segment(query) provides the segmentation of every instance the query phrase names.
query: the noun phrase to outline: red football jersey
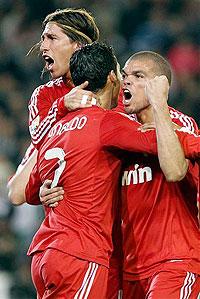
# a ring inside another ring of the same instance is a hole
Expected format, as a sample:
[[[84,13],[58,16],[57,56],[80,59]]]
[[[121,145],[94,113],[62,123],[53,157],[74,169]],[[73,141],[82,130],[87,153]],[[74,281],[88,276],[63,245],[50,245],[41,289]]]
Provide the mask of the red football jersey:
[[[40,228],[33,239],[28,254],[32,254],[37,251],[45,250],[47,248],[57,248],[72,255],[108,266],[108,260],[112,250],[111,232],[115,213],[115,201],[117,194],[122,153],[120,149],[131,150],[142,152],[157,153],[155,131],[143,133],[137,130],[139,124],[130,120],[125,116],[115,112],[105,110],[98,107],[90,107],[92,108],[81,109],[68,114],[51,129],[46,138],[38,153],[38,160],[37,165],[31,175],[26,190],[27,203],[37,203],[39,186],[43,183],[45,179],[53,179],[53,185],[61,185],[64,189],[64,198],[57,207],[49,210]]]
[[[198,134],[198,127],[194,119],[191,117],[177,110],[172,107],[169,106],[169,110],[172,121],[178,125],[182,127],[187,128],[190,132]]]
[[[64,106],[63,96],[69,92],[72,88],[72,86],[67,85],[64,81],[62,77],[51,81],[43,85],[42,85],[35,89],[31,97],[28,108],[29,108],[29,129],[32,141],[35,147],[38,149],[43,141],[46,135],[54,124],[64,116],[68,111]],[[123,100],[123,93],[121,89],[120,91],[118,105],[114,110],[118,112],[124,112],[124,108],[122,100]]]
[[[62,77],[51,81],[43,85],[42,85],[35,89],[31,97],[28,108],[29,108],[29,129],[32,141],[32,142],[37,149],[39,148],[44,139],[44,138],[54,124],[59,120],[69,111],[65,108],[63,96],[69,92],[73,88],[64,82]]]
[[[184,270],[200,274],[200,237],[197,214],[198,170],[198,164],[190,162],[188,171],[185,177],[182,181],[174,183],[167,182],[160,168],[158,158],[152,155],[140,154],[128,154],[126,158],[126,163],[121,182],[122,188],[122,229],[123,233],[124,273],[124,279],[129,280],[133,280],[142,279],[150,276],[157,270],[162,269],[162,263],[167,261],[171,262],[182,261]],[[173,122],[186,127],[195,133],[197,127],[196,123],[189,117],[181,113],[170,107],[170,112]]]
[[[185,127],[186,128],[190,131],[194,133],[198,133],[198,127],[194,119],[169,106],[169,110],[172,121],[181,127]],[[121,250],[119,245],[121,241],[120,237],[121,239],[120,228],[116,226],[114,226],[114,237],[118,240],[113,240],[118,244],[116,247],[111,260],[111,266],[116,268],[121,262],[118,257],[121,253]],[[119,112],[123,112],[124,111],[123,98],[123,94],[121,90],[119,97],[118,105],[115,109],[115,111]],[[189,150],[185,153],[188,154],[189,157],[193,150],[193,149],[197,149],[197,144],[191,147],[191,141],[188,140],[188,136],[185,140],[186,142],[184,149],[188,149]],[[131,114],[131,119],[136,120],[137,118],[136,114]],[[179,136],[181,141],[183,141],[183,140],[179,134]],[[196,169],[199,166],[195,166]],[[182,137],[184,138],[184,134]],[[187,141],[189,142],[188,144]],[[199,201],[199,196],[198,199]]]

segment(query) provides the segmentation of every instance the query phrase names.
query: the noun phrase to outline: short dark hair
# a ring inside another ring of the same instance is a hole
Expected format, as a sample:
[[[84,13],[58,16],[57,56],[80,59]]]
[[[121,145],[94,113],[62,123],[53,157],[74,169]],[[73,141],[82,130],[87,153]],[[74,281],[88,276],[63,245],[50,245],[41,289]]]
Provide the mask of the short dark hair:
[[[117,70],[117,60],[114,54],[113,48],[103,43],[96,42],[83,46],[82,48],[74,52],[70,60],[70,71],[73,82],[75,86],[79,85],[87,80],[89,83],[86,89],[95,92],[102,88],[106,85],[108,74],[113,70],[116,74]]]
[[[140,60],[146,59],[150,60],[154,63],[155,67],[154,69],[155,73],[155,75],[164,75],[167,77],[169,84],[170,85],[171,85],[172,77],[172,72],[171,67],[169,63],[164,57],[157,53],[152,51],[141,51],[133,54],[128,60],[130,60],[130,61],[135,59]]]

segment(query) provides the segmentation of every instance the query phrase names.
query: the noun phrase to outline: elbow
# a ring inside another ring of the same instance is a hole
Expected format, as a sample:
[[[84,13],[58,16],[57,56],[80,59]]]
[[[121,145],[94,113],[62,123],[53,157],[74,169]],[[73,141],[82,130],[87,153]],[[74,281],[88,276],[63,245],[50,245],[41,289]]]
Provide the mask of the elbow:
[[[182,180],[185,176],[186,175],[179,173],[181,174],[175,173],[177,174],[171,174],[173,173],[166,175],[165,175],[167,182],[177,182]]]
[[[169,182],[178,182],[182,180],[185,176],[187,172],[188,167],[188,163],[186,163],[184,164],[179,167],[175,168],[171,168],[169,172],[164,172],[165,177],[168,183]]]
[[[17,188],[16,187],[12,182],[9,182],[7,186],[8,190],[8,198],[11,203],[16,206],[22,205],[22,204],[26,202],[24,193],[22,192]]]

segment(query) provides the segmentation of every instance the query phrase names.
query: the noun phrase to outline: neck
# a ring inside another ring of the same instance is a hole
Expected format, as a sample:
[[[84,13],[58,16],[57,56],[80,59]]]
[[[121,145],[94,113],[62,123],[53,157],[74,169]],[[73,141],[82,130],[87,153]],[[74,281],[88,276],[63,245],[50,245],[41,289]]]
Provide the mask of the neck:
[[[70,87],[70,85],[73,89],[74,86],[70,75],[68,74],[66,74],[62,76],[63,80],[65,84],[66,85]]]
[[[113,94],[113,90],[111,89],[109,89],[105,87],[103,89],[96,93],[98,101],[98,105],[103,108],[109,110],[113,108],[112,102]]]
[[[138,120],[141,124],[150,123],[154,122],[152,109],[151,105],[149,106],[143,110],[141,110],[141,111],[137,113],[137,118]]]

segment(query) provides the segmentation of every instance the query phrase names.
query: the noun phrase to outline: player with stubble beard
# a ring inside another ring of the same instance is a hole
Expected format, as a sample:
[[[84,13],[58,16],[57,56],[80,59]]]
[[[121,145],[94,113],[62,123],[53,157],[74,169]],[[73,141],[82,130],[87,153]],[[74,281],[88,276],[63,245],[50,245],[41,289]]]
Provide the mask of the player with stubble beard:
[[[188,160],[188,168],[185,176],[176,181],[167,181],[160,167],[159,160],[155,157],[149,155],[133,154],[127,154],[126,162],[121,181],[122,210],[121,215],[122,220],[123,250],[123,298],[128,299],[132,298],[137,299],[164,299],[187,298],[196,299],[200,290],[200,237],[197,206],[198,194],[199,166],[192,160]],[[146,81],[160,75],[165,75],[171,85],[171,69],[169,63],[160,55],[154,52],[144,51],[135,54],[130,57],[122,70],[125,112],[130,113],[135,113],[139,122],[143,125],[143,129],[152,127],[148,124],[154,123],[153,109],[149,102],[145,92]],[[170,117],[175,124],[193,133],[197,133],[198,129],[195,120],[169,106]],[[164,147],[164,143],[159,145]]]

